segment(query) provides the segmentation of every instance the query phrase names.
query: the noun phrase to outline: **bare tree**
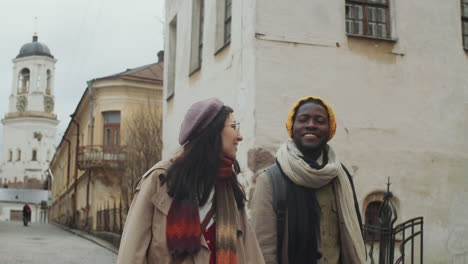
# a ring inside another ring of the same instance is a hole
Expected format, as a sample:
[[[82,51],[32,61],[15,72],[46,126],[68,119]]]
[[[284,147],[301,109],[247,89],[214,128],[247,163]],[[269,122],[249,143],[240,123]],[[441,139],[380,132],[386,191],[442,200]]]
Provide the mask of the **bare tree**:
[[[162,111],[160,106],[149,104],[144,105],[134,112],[130,119],[127,120],[125,129],[127,141],[126,169],[121,171],[120,183],[120,187],[124,204],[127,211],[133,198],[133,188],[142,175],[156,163],[161,159],[162,141]]]

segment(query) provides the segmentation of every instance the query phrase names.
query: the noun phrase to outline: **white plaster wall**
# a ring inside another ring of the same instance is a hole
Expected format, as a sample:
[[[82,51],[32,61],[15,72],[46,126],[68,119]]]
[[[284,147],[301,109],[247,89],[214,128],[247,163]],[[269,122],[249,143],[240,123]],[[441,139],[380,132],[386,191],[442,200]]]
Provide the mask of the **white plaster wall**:
[[[399,1],[394,8],[398,41],[394,43],[376,40],[347,38],[345,32],[344,1],[296,1],[293,6],[289,2],[257,0],[257,18],[256,65],[256,145],[274,152],[282,141],[287,138],[284,123],[291,106],[299,98],[309,95],[320,96],[327,100],[335,110],[338,122],[337,134],[331,143],[336,149],[340,158],[355,175],[355,183],[361,204],[365,196],[375,190],[384,190],[388,176],[392,181],[391,190],[400,200],[399,221],[418,216],[425,217],[424,258],[432,263],[447,263],[468,255],[468,246],[465,241],[468,233],[468,207],[465,202],[468,198],[467,188],[468,154],[468,58],[462,47],[460,20],[460,1]]]
[[[0,221],[10,221],[10,211],[13,210],[18,210],[22,211],[24,206],[24,203],[14,203],[0,202]],[[35,223],[40,222],[40,214],[41,210],[40,209],[40,205],[30,203],[29,205],[31,209],[31,222],[29,223]]]
[[[168,25],[177,14],[177,47],[175,93],[171,99],[163,102],[163,139],[164,145],[163,158],[167,158],[174,154],[179,147],[178,140],[180,125],[187,110],[193,102],[210,97],[218,97],[227,105],[231,106],[235,111],[234,115],[241,123],[241,132],[245,140],[239,145],[238,158],[244,171],[246,171],[247,157],[247,151],[254,143],[255,119],[254,121],[255,107],[254,100],[255,96],[254,83],[255,78],[254,57],[254,46],[253,31],[255,3],[250,1],[233,1],[232,18],[232,36],[230,45],[215,56],[215,1],[205,1],[205,15],[202,66],[200,70],[189,77],[189,70],[191,27],[191,1],[166,1],[166,37],[168,33]],[[165,85],[163,98],[167,98],[167,71],[165,71]],[[170,54],[167,40],[166,38],[165,48],[166,54]],[[248,185],[248,180],[243,182]]]
[[[3,156],[4,158],[2,170],[0,177],[9,181],[14,182],[15,175],[18,181],[24,181],[24,176],[41,180],[45,180],[44,171],[48,168],[48,164],[55,152],[54,140],[56,131],[57,120],[44,119],[40,118],[20,118],[16,119],[6,119],[2,121],[4,130],[4,137]],[[42,139],[39,141],[33,137],[35,131],[42,133]],[[37,161],[32,161],[32,150],[37,149]],[[10,163],[8,160],[9,155],[8,151],[13,149],[13,159]],[[17,149],[21,149],[21,160],[17,162]],[[50,152],[49,156],[46,154]]]

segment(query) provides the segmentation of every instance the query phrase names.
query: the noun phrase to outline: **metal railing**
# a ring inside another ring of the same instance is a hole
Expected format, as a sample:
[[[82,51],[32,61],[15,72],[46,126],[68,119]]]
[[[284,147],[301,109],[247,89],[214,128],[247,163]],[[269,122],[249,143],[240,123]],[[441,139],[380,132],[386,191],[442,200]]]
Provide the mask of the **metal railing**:
[[[110,146],[100,145],[91,145],[89,146],[83,146],[79,148],[78,155],[78,168],[84,170],[82,169],[97,168],[101,167],[104,168],[120,168],[125,165],[126,155],[126,147],[117,145]]]
[[[363,225],[364,237],[364,241],[369,250],[368,254],[370,259],[371,264],[377,263],[382,264],[404,264],[408,257],[411,264],[416,263],[419,257],[419,263],[423,264],[423,217],[417,217],[406,221],[394,227],[394,225],[398,217],[396,209],[392,201],[393,196],[389,189],[390,183],[389,181],[387,191],[384,195],[384,200],[379,209],[377,224],[371,225]],[[375,261],[373,256],[374,250],[378,250],[378,262]],[[399,256],[395,259],[395,248],[399,248]],[[419,243],[416,241],[419,237]],[[399,247],[396,245],[399,243]]]
[[[97,211],[96,216],[97,224],[96,231],[104,231],[116,233],[122,233],[125,222],[126,210],[122,206],[122,202],[120,202],[118,208],[117,206],[115,200],[112,208],[110,206],[108,201],[106,205],[101,206],[101,209]]]
[[[396,226],[393,232],[393,239],[401,234],[402,240],[399,249],[400,253],[400,257],[394,262],[397,264],[401,263],[404,264],[405,262],[406,253],[405,248],[409,242],[410,250],[409,255],[411,262],[409,263],[414,263],[415,259],[415,254],[417,249],[415,249],[415,240],[419,237],[419,253],[420,263],[423,263],[423,217],[417,217],[407,221]],[[405,232],[409,231],[408,236]]]

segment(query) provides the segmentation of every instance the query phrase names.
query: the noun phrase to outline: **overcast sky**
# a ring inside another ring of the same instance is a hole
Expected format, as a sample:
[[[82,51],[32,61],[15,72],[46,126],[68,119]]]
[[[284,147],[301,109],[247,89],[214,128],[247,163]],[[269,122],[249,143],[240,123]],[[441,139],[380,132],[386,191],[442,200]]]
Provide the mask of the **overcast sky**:
[[[55,111],[60,121],[57,132],[57,137],[61,138],[69,122],[69,116],[74,110],[86,87],[86,81],[123,71],[127,69],[157,62],[157,52],[163,49],[164,0],[0,0],[0,117],[3,118],[8,109],[8,98],[11,92],[12,78],[12,59],[17,56],[22,45],[32,41],[33,35],[36,31],[40,41],[48,46],[52,54],[57,60],[55,74]],[[0,149],[3,144],[3,125],[0,134]]]

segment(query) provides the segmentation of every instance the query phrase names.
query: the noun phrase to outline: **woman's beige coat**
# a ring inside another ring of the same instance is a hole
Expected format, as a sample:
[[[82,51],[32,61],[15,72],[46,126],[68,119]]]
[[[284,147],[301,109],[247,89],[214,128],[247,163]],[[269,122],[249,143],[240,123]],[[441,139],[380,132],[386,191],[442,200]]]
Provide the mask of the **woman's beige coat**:
[[[166,175],[167,170],[171,163],[170,161],[163,161],[158,163],[146,173],[142,177],[136,187],[134,197],[126,220],[119,251],[117,262],[119,264],[163,264],[182,263],[209,264],[210,252],[203,235],[201,241],[202,249],[195,255],[176,259],[171,256],[166,245],[166,218],[172,202],[172,198],[167,193],[166,185],[161,186],[160,179]],[[263,257],[254,233],[249,223],[244,208],[239,213],[238,226],[237,255],[239,264],[260,264],[264,263]]]

